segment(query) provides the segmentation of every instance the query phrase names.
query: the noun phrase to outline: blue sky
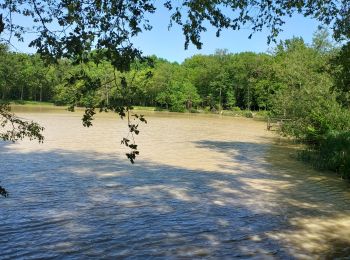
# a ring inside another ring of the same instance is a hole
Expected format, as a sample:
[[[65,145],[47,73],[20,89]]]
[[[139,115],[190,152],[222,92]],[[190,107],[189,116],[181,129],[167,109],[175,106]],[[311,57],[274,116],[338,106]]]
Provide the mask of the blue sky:
[[[234,31],[230,30],[224,30],[218,39],[215,35],[215,29],[209,27],[207,32],[202,34],[202,38],[203,46],[201,50],[197,50],[194,46],[190,45],[189,50],[184,50],[184,37],[180,28],[176,25],[168,31],[169,13],[163,8],[150,17],[153,30],[143,33],[133,40],[134,44],[138,47],[147,55],[155,54],[159,57],[172,61],[182,62],[185,59],[195,54],[210,54],[214,53],[216,49],[228,49],[229,52],[234,53],[246,51],[261,52],[265,52],[274,47],[273,43],[269,46],[267,42],[268,31],[259,32],[255,33],[251,39],[247,39],[251,31],[247,30]],[[313,34],[316,30],[319,24],[317,21],[299,15],[290,18],[286,18],[286,23],[283,27],[283,32],[279,35],[278,40],[284,40],[296,36],[302,37],[306,43],[311,43]],[[17,51],[28,52],[35,52],[27,47],[29,40],[33,37],[27,36],[24,43],[15,43]],[[23,20],[22,22],[29,22]]]
[[[268,30],[255,33],[251,39],[247,39],[251,32],[250,30],[242,30],[238,31],[226,30],[222,32],[219,38],[215,36],[216,30],[209,27],[207,32],[202,34],[202,38],[203,46],[201,50],[197,50],[194,46],[190,45],[189,50],[184,50],[184,43],[185,39],[180,28],[175,26],[168,31],[168,16],[165,12],[152,18],[151,22],[153,26],[153,30],[149,32],[145,32],[134,41],[135,45],[141,49],[148,55],[155,54],[160,57],[173,61],[181,62],[186,58],[196,54],[210,54],[214,53],[216,49],[227,49],[232,53],[247,51],[260,52],[265,52],[274,47],[274,43],[267,44]],[[283,27],[283,32],[278,36],[278,41],[288,39],[294,36],[302,37],[306,43],[311,43],[313,35],[320,23],[312,19],[303,17],[302,15],[297,15],[291,18],[286,18],[286,23]]]

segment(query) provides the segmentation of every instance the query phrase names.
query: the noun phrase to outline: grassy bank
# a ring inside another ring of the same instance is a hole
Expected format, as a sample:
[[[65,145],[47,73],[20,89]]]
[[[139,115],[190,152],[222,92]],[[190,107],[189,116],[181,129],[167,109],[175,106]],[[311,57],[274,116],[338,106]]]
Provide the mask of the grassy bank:
[[[9,102],[11,103],[10,104],[20,105],[33,106],[54,106],[54,103],[50,102],[46,102],[32,101],[17,100],[13,100]]]
[[[190,113],[211,114],[215,114],[224,116],[239,117],[253,118],[266,119],[268,118],[268,111],[259,111],[239,110],[229,110],[213,111],[205,109],[195,109],[180,111],[172,111],[167,109],[156,107],[137,106],[133,106],[134,110],[148,111],[167,112],[186,113]]]
[[[268,115],[268,111],[260,111],[238,110],[240,109],[230,110],[213,111],[206,109],[193,109],[191,110],[186,110],[179,113],[191,113],[212,114],[216,114],[224,116],[241,117],[267,119]],[[35,106],[58,106],[51,102],[28,101],[17,100],[13,100],[9,102],[14,105]],[[133,106],[133,109],[137,111],[147,111],[168,112],[172,112],[170,110],[158,107],[150,106]],[[62,106],[67,106],[68,108],[68,105],[64,105]]]
[[[307,162],[312,164],[315,168],[323,170],[329,170],[337,173],[343,178],[350,179],[350,131],[333,131],[326,134],[319,139],[317,143],[313,145],[309,145],[308,149],[304,150],[300,153],[300,159]]]
[[[158,111],[157,108],[158,107],[154,107],[140,106],[133,106],[134,110],[150,111]]]

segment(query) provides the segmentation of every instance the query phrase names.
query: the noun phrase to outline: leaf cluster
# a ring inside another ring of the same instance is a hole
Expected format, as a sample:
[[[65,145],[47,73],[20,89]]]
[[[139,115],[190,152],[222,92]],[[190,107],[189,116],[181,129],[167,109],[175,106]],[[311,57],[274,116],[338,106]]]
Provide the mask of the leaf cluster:
[[[0,103],[0,126],[6,130],[0,133],[0,140],[10,141],[14,142],[18,140],[22,140],[22,139],[27,137],[31,140],[37,139],[42,144],[44,137],[41,132],[45,129],[37,123],[20,118],[11,113],[9,104],[5,103]]]

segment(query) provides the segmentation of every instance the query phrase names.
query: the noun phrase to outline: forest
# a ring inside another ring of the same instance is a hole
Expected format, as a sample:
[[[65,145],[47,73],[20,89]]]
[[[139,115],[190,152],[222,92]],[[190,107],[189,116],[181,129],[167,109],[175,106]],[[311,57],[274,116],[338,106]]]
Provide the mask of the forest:
[[[54,65],[47,65],[38,55],[11,52],[6,45],[2,45],[0,51],[0,94],[2,100],[31,101],[43,101],[52,102],[57,105],[68,105],[92,107],[107,106],[111,103],[122,105],[129,104],[133,106],[150,106],[175,112],[228,112],[246,111],[242,115],[252,117],[251,111],[258,111],[267,116],[286,119],[280,131],[282,135],[291,137],[307,147],[299,156],[303,159],[309,161],[319,168],[332,170],[339,173],[344,177],[350,177],[350,97],[349,93],[350,81],[350,44],[338,45],[333,44],[326,29],[320,28],[314,35],[312,44],[306,44],[302,38],[295,37],[278,43],[274,48],[265,53],[246,52],[233,54],[225,50],[217,50],[213,55],[196,55],[179,64],[154,56],[133,63],[130,70],[126,72],[119,72],[108,62],[76,64],[68,59],[61,59]],[[91,86],[86,90],[86,83],[82,84],[83,78],[75,77],[83,69]]]

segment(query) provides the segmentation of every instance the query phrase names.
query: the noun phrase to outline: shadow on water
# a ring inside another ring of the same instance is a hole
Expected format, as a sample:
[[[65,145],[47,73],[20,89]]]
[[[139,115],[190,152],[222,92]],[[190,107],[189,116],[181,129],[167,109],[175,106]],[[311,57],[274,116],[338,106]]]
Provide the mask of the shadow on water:
[[[284,152],[277,146],[256,143],[200,141],[196,143],[198,148],[209,149],[229,155],[234,164],[221,166],[230,168],[232,173],[217,171],[198,171],[141,161],[134,165],[111,155],[88,152],[81,153],[62,150],[43,152],[18,152],[6,143],[0,143],[0,179],[10,192],[10,198],[0,200],[0,258],[44,258],[67,257],[71,258],[92,257],[105,258],[118,257],[141,258],[222,258],[292,259],[302,257],[311,258],[315,255],[327,257],[349,255],[350,240],[346,229],[336,236],[337,228],[344,228],[343,215],[350,210],[348,193],[342,183],[329,183],[327,177],[317,176],[310,170],[296,162],[283,161]],[[313,243],[319,244],[319,251],[314,251]]]
[[[308,252],[310,256],[323,256],[321,258],[350,257],[350,196],[349,183],[340,179],[332,173],[318,172],[302,162],[294,159],[297,151],[294,145],[284,141],[270,139],[266,144],[238,142],[204,141],[197,142],[198,147],[209,149],[222,153],[228,154],[231,159],[239,165],[239,175],[245,179],[243,187],[248,185],[254,190],[264,190],[262,196],[277,202],[274,212],[283,216],[287,224],[286,230],[281,230],[270,236],[278,240],[282,240],[298,248],[303,252]],[[292,250],[294,256],[298,256],[302,258],[307,256]]]

